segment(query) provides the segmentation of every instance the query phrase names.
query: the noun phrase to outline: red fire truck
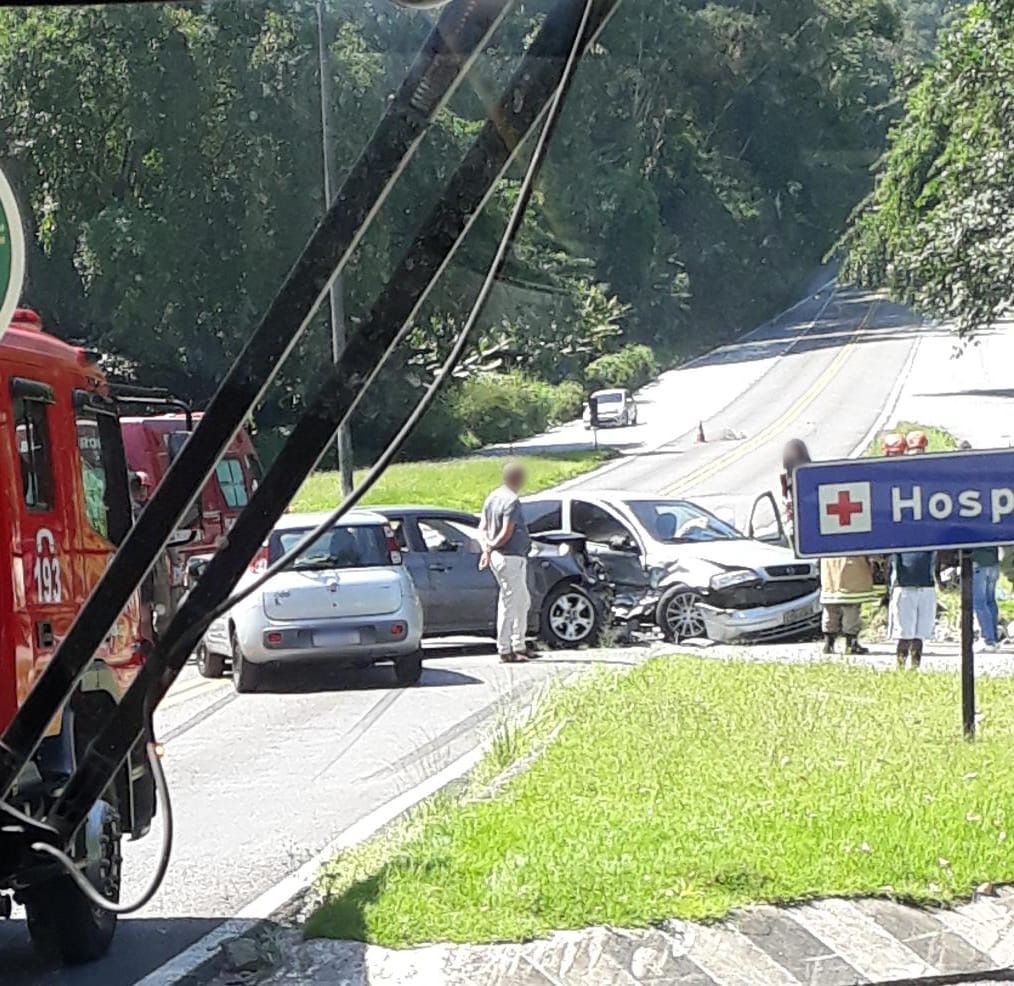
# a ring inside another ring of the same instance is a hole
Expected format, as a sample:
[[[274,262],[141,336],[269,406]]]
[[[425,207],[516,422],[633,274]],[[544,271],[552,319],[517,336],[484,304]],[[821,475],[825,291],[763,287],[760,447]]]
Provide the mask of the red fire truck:
[[[12,325],[0,340],[0,530],[4,535],[0,542],[0,733],[11,721],[132,524],[124,449],[117,412],[103,377],[85,352],[46,335],[35,312],[18,308]],[[11,802],[33,817],[63,784],[101,721],[136,676],[150,641],[142,640],[139,599],[135,592],[75,693],[52,723],[46,739],[18,779]],[[39,884],[23,871],[0,871],[0,891],[10,890],[26,907],[31,935],[42,948],[75,962],[101,955],[112,936],[117,916],[94,908],[66,875]],[[77,856],[97,887],[114,900],[118,892],[121,832],[136,838],[147,833],[155,811],[155,789],[142,745],[134,750],[78,835]],[[0,908],[10,899],[0,892]]]
[[[214,475],[201,492],[198,511],[188,525],[189,534],[181,533],[181,543],[175,544],[169,550],[172,566],[171,584],[176,601],[186,585],[186,561],[196,555],[213,552],[251,497],[261,477],[261,466],[248,432],[243,428],[235,437],[218,463]],[[128,466],[131,471],[144,474],[154,491],[202,415],[198,412],[183,414],[163,414],[155,416],[120,417]]]

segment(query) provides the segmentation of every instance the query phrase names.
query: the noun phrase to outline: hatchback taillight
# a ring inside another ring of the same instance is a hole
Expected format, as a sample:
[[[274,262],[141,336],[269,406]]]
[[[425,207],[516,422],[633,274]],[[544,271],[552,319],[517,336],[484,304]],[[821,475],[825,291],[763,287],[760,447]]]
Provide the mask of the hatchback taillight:
[[[384,533],[388,557],[391,564],[398,565],[402,564],[402,558],[401,547],[397,537],[394,531],[389,525],[384,525]]]

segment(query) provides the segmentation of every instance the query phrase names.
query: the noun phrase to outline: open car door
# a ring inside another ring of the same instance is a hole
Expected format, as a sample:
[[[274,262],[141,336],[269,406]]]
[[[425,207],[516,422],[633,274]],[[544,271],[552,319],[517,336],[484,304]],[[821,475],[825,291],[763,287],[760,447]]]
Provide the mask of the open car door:
[[[790,542],[777,501],[773,493],[767,491],[756,498],[752,507],[746,533],[751,538],[764,542],[789,547]]]

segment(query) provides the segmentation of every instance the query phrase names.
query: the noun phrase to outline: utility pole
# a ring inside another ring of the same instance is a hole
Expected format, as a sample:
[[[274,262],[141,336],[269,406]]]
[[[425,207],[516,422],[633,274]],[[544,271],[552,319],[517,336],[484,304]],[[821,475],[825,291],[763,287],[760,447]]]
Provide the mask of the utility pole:
[[[331,205],[334,193],[335,167],[335,143],[331,120],[333,103],[333,82],[329,59],[327,37],[325,33],[325,21],[324,0],[317,0],[316,11],[317,16],[323,173],[323,194],[325,210]],[[342,277],[338,276],[330,287],[329,303],[332,343],[332,357],[336,365],[344,348],[346,335]],[[353,465],[351,437],[348,425],[344,423],[337,432],[335,449],[340,480],[340,489],[343,499],[351,493],[353,486]]]

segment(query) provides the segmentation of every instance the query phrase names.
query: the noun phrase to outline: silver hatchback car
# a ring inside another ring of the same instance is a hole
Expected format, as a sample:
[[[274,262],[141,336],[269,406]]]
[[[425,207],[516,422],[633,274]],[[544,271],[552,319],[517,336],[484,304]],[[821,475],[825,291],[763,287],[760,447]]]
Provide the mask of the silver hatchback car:
[[[423,610],[415,585],[402,560],[399,545],[385,517],[370,512],[357,510],[346,515],[338,525],[311,545],[301,557],[209,627],[196,654],[199,672],[206,677],[220,677],[227,661],[231,662],[234,687],[240,692],[254,691],[265,666],[285,662],[320,660],[364,668],[381,661],[393,661],[398,682],[409,685],[419,680],[422,668]],[[282,517],[261,553],[254,569],[236,587],[241,589],[326,519],[325,514],[293,514]]]

